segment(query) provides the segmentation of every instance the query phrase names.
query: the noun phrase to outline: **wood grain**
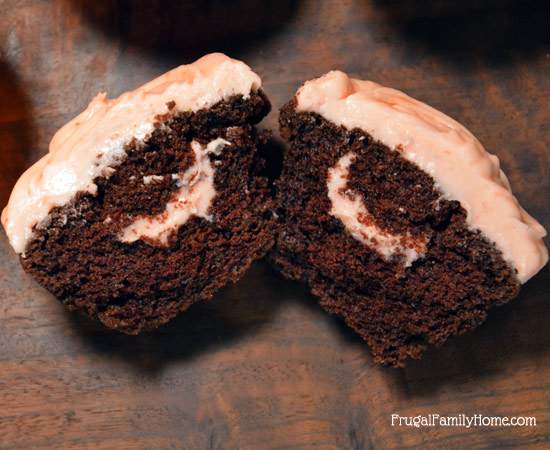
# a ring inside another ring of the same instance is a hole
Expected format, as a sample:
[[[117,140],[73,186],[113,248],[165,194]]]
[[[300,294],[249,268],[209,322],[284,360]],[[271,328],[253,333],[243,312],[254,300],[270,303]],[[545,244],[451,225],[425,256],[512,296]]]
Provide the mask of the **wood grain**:
[[[159,448],[196,449],[537,448],[550,447],[550,273],[547,267],[524,288],[518,300],[495,311],[480,329],[429,353],[402,371],[374,367],[365,345],[337,320],[324,314],[303,287],[283,280],[264,263],[258,263],[238,285],[226,288],[212,303],[199,305],[158,332],[134,338],[113,334],[82,318],[69,313],[22,271],[2,232],[0,239],[0,449],[146,449]],[[5,203],[14,182],[24,169],[45,152],[55,130],[85,107],[94,94],[105,89],[112,97],[207,51],[222,50],[249,63],[263,78],[265,88],[276,109],[286,102],[302,81],[337,68],[399,88],[457,118],[475,133],[488,149],[499,156],[519,199],[546,227],[550,227],[550,105],[550,70],[549,7],[541,2],[497,1],[257,1],[0,0],[0,200]],[[392,428],[391,413],[407,416],[432,413],[537,416],[536,428]],[[276,111],[263,124],[275,128]]]

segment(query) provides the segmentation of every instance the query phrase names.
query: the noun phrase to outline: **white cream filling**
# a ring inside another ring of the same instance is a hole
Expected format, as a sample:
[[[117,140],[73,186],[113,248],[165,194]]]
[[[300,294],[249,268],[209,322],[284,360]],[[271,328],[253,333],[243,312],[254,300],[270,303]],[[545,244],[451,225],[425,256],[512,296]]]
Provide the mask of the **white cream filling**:
[[[409,234],[392,234],[382,229],[376,225],[374,217],[369,213],[359,195],[347,188],[350,167],[356,157],[356,153],[350,152],[340,158],[334,166],[329,168],[327,185],[328,195],[332,205],[330,214],[339,219],[343,224],[352,237],[381,254],[386,259],[390,259],[395,255],[403,255],[405,267],[409,267],[414,261],[425,254],[426,248],[426,240],[413,237]]]
[[[141,217],[125,228],[119,237],[122,242],[130,243],[145,238],[152,239],[166,246],[170,234],[184,224],[193,216],[200,217],[210,221],[212,220],[209,210],[216,193],[214,185],[215,168],[209,158],[209,154],[219,154],[225,146],[231,145],[231,143],[221,138],[217,138],[204,146],[196,141],[192,141],[191,146],[195,156],[195,163],[181,174],[173,174],[172,178],[177,180],[179,189],[173,199],[168,202],[163,212],[154,216]],[[153,175],[148,178],[149,182],[162,177]]]
[[[162,175],[146,175],[148,176],[143,176],[143,183],[144,185],[148,185],[152,183],[164,181],[164,176]]]

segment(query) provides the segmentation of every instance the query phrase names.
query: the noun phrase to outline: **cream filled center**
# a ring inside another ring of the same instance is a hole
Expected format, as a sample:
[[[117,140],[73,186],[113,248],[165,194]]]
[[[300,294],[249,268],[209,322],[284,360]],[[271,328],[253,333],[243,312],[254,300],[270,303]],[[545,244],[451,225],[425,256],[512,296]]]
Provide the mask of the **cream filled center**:
[[[164,211],[158,215],[141,217],[125,228],[120,235],[120,241],[130,243],[140,239],[147,238],[167,245],[170,234],[184,224],[193,216],[200,217],[210,221],[212,220],[209,210],[216,193],[214,185],[215,168],[209,158],[209,154],[219,154],[225,146],[231,145],[231,143],[221,138],[217,138],[204,146],[196,141],[192,141],[191,145],[195,158],[195,163],[184,172],[179,174],[172,174],[172,178],[177,182],[179,188],[172,199],[167,203]],[[154,182],[157,176],[144,177],[146,183]]]
[[[350,152],[340,158],[335,165],[328,170],[328,179],[327,184],[328,196],[331,202],[331,209],[330,214],[339,219],[343,224],[352,237],[381,254],[386,259],[390,259],[394,256],[401,255],[404,259],[404,264],[407,268],[418,258],[424,255],[426,248],[426,239],[414,237],[408,233],[402,234],[392,234],[382,229],[377,225],[374,217],[370,214],[361,198],[358,194],[347,188],[350,167],[356,157],[356,153]]]

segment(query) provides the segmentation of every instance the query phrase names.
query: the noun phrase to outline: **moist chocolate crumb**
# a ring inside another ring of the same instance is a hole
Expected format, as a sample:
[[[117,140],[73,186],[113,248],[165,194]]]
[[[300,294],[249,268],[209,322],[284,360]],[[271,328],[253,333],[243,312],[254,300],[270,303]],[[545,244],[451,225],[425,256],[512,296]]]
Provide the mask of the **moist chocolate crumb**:
[[[466,222],[466,212],[457,201],[444,200],[430,176],[360,129],[349,130],[337,126],[314,113],[296,112],[294,99],[280,110],[280,131],[290,145],[285,154],[281,178],[277,182],[277,213],[283,229],[269,258],[286,277],[306,282],[326,310],[339,316],[367,342],[377,363],[398,367],[403,366],[408,358],[419,358],[428,345],[442,345],[451,335],[459,335],[480,325],[492,306],[502,304],[518,295],[519,284],[515,271],[504,260],[500,251],[479,232],[470,230]],[[387,261],[374,250],[354,239],[339,220],[330,214],[331,205],[327,191],[327,171],[343,156],[353,151],[357,156],[350,167],[348,188],[361,198],[379,227],[391,233],[409,232],[414,236],[427,236],[429,240],[425,255],[406,268],[399,257]]]
[[[145,143],[133,141],[126,146],[127,157],[109,177],[96,177],[97,195],[79,192],[71,203],[51,211],[46,221],[35,228],[35,235],[21,260],[23,267],[70,309],[82,311],[109,327],[130,334],[152,329],[165,323],[197,301],[210,299],[216,291],[230,281],[237,281],[255,259],[262,257],[273,244],[276,227],[271,212],[273,205],[266,179],[258,174],[264,164],[256,152],[264,137],[253,127],[271,108],[263,92],[245,98],[237,96],[195,113],[170,113],[157,119],[156,129]],[[194,216],[170,236],[165,246],[141,240],[131,243],[120,242],[119,236],[122,229],[138,218],[161,213],[178,187],[172,175],[183,172],[194,163],[194,154],[190,146],[192,140],[206,143],[220,137],[232,142],[218,155],[209,155],[216,167],[214,183],[217,194],[210,209],[211,221]],[[154,182],[144,182],[144,177],[154,177]]]

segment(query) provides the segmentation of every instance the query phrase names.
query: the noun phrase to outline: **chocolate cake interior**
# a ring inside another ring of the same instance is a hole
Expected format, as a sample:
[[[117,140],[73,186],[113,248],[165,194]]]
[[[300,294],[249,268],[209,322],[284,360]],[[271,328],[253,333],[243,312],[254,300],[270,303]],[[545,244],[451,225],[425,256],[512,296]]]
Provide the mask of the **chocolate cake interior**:
[[[254,259],[261,257],[273,244],[272,206],[266,179],[258,175],[263,168],[264,162],[257,154],[257,147],[266,139],[252,127],[270,110],[269,102],[260,90],[246,98],[237,96],[195,113],[170,113],[158,118],[154,133],[144,142],[131,141],[126,147],[127,156],[108,176],[96,178],[97,194],[79,193],[71,203],[51,211],[47,220],[34,228],[35,236],[26,249],[22,264],[43,285],[68,306],[98,317],[106,326],[133,334],[163,324],[198,300],[211,298],[214,292],[229,281],[238,279]],[[146,238],[124,243],[120,237],[123,230],[137,218],[159,215],[178,190],[178,181],[174,174],[182,173],[194,163],[196,158],[191,145],[193,141],[204,145],[219,138],[231,143],[218,152],[209,153],[208,157],[215,170],[214,185],[216,194],[209,210],[209,219],[193,216],[170,235],[165,243]]]
[[[408,357],[418,358],[428,344],[442,344],[449,336],[463,333],[483,322],[490,307],[509,301],[518,293],[519,285],[515,272],[503,258],[499,250],[479,232],[468,229],[465,211],[458,202],[443,198],[431,176],[360,129],[349,130],[336,126],[317,114],[309,112],[297,112],[295,99],[281,110],[280,119],[281,134],[291,144],[285,155],[281,179],[277,183],[278,214],[284,227],[270,258],[287,277],[306,282],[326,310],[339,315],[369,344],[376,362],[400,367]],[[354,155],[349,171],[345,195],[359,196],[379,229],[390,234],[407,234],[411,240],[425,241],[425,253],[408,265],[404,255],[396,254],[389,258],[351,236],[339,219],[332,214],[327,185],[329,171],[346,155]]]

